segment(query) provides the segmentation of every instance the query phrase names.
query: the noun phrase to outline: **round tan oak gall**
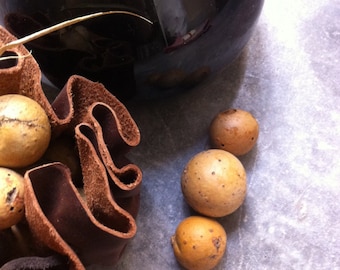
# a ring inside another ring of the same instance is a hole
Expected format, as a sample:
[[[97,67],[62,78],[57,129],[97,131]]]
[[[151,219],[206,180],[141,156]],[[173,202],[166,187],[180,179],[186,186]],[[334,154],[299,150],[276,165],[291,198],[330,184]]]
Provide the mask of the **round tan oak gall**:
[[[246,111],[238,109],[231,109],[219,113],[214,117],[210,125],[209,130],[209,134],[211,145],[214,148],[222,149],[227,151],[237,156],[243,155],[249,152],[253,148],[257,141],[259,134],[259,126],[257,121],[252,114]]]
[[[213,217],[221,217],[231,214],[241,206],[245,199],[247,187],[246,172],[242,164],[237,157],[226,151],[219,149],[210,149],[196,154],[187,164],[182,172],[181,181],[181,186],[184,198],[189,205],[197,212],[206,216]]]
[[[49,144],[51,136],[51,129],[49,120],[47,115],[43,108],[34,100],[22,95],[14,94],[8,94],[6,95],[0,96],[0,132],[1,136],[0,145],[0,166],[14,168],[24,167],[32,164],[42,157]]]
[[[175,234],[171,237],[171,241],[174,254],[178,262],[187,269],[194,270],[210,270],[217,266],[223,257],[225,253],[227,245],[227,235],[221,224],[215,220],[211,218],[199,216],[191,216],[181,221],[176,230]]]

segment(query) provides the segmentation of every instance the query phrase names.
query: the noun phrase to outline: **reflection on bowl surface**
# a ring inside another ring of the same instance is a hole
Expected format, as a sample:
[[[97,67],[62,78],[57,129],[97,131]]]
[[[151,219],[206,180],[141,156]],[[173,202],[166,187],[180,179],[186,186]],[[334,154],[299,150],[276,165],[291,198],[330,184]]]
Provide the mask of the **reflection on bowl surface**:
[[[82,75],[92,80],[101,82],[114,94],[122,100],[137,96],[148,98],[174,92],[183,88],[190,88],[199,83],[212,72],[234,60],[240,53],[250,38],[252,31],[261,12],[264,0],[176,0],[172,1],[158,0],[119,1],[115,0],[105,1],[69,1],[65,0],[51,1],[24,1],[2,0],[0,10],[4,26],[13,34],[19,38],[52,25],[81,15],[93,13],[98,11],[117,10],[131,11],[151,20],[153,25],[135,16],[123,14],[108,15],[82,22],[55,32],[26,44],[39,64],[43,73],[52,83],[61,89],[71,74]]]

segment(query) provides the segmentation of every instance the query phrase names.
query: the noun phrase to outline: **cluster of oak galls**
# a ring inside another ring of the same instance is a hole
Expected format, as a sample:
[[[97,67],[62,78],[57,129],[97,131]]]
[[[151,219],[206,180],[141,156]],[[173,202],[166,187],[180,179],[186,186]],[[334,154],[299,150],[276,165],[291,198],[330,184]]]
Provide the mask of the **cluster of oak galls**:
[[[214,268],[221,260],[225,253],[227,245],[227,235],[225,229],[216,219],[230,214],[237,210],[244,202],[247,188],[246,171],[238,157],[244,155],[254,148],[259,134],[259,126],[257,121],[251,113],[240,109],[230,109],[219,113],[212,120],[209,128],[210,148],[197,154],[189,160],[184,169],[181,178],[181,187],[184,199],[192,209],[196,211],[197,215],[187,217],[179,223],[171,241],[175,257],[184,268],[195,270],[201,269],[208,270]],[[35,101],[22,95],[14,94],[0,95],[0,230],[10,228],[19,222],[24,216],[24,177],[16,171],[33,164],[39,160],[45,153],[49,146],[51,135],[51,129],[48,117],[42,107]]]
[[[0,197],[0,230],[6,229],[18,223],[24,217],[24,178],[18,171],[23,168],[35,163],[43,156],[49,145],[51,136],[51,129],[49,119],[44,109],[34,100],[28,97],[18,94],[7,94],[0,96]]]
[[[199,153],[190,159],[183,170],[181,178],[181,187],[184,199],[197,214],[186,218],[179,223],[174,234],[171,239],[174,254],[178,262],[187,269],[194,270],[207,270],[212,269],[219,264],[225,254],[227,245],[227,234],[223,226],[218,222],[216,218],[227,216],[236,211],[243,203],[246,197],[247,183],[246,170],[238,157],[246,154],[255,147],[259,134],[259,125],[256,119],[250,112],[239,109],[230,109],[218,113],[211,122],[209,129],[210,148]]]

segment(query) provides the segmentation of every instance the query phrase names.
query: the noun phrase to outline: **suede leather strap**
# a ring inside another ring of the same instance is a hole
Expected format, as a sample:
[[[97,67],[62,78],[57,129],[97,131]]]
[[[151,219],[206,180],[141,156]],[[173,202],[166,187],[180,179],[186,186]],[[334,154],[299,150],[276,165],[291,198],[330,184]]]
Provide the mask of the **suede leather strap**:
[[[24,228],[21,233],[25,236],[19,242],[25,242],[9,246],[8,252],[0,254],[1,270],[14,269],[69,269],[84,270],[88,265],[97,264],[114,265],[120,258],[128,242],[136,233],[137,228],[135,219],[139,208],[140,186],[142,182],[142,174],[140,169],[126,158],[126,153],[141,142],[139,129],[124,105],[101,84],[76,75],[72,76],[51,104],[41,87],[41,73],[38,65],[31,55],[5,65],[0,63],[0,94],[15,93],[27,96],[37,101],[45,110],[49,117],[52,129],[52,141],[61,136],[71,136],[75,141],[81,163],[83,193],[76,187],[67,166],[57,161],[38,165],[24,170],[25,186],[25,219],[18,228]],[[4,29],[0,27],[0,45],[15,39]],[[12,232],[8,230],[0,233],[0,248],[9,239],[15,239]],[[30,53],[24,47],[20,46],[11,52],[21,57]],[[29,246],[28,252],[23,252],[18,246]]]

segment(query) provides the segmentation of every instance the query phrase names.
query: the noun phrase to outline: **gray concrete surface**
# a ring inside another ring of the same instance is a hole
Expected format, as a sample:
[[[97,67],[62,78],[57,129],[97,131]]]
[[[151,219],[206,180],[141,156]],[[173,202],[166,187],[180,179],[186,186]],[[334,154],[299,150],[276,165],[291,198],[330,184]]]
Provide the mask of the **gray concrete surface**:
[[[127,104],[141,130],[142,143],[128,155],[144,172],[141,207],[138,219],[138,233],[128,247],[116,269],[162,270],[181,269],[173,256],[170,239],[180,221],[193,213],[184,201],[180,189],[180,175],[185,164],[195,154],[209,147],[207,130],[212,117],[219,111],[233,107],[248,110],[258,119],[260,126],[260,135],[256,148],[241,159],[248,173],[248,193],[244,205],[232,215],[218,219],[228,232],[228,251],[217,269],[340,269],[340,165],[339,161],[340,139],[340,0],[315,1],[291,0],[284,1],[272,0],[265,2],[264,9],[251,40],[237,61],[208,78],[203,84],[190,91],[161,100]]]

